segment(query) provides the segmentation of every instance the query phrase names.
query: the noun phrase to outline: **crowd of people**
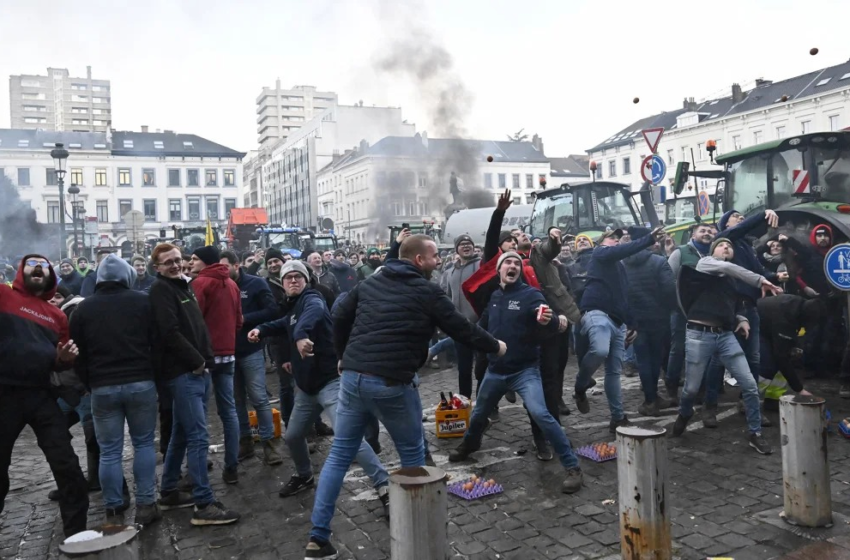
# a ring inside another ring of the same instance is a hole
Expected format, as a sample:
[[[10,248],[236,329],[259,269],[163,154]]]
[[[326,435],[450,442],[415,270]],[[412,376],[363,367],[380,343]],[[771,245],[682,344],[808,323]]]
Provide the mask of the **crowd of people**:
[[[555,226],[541,238],[500,227],[513,198],[507,190],[494,210],[482,248],[466,235],[456,237],[453,254],[441,254],[432,238],[403,230],[388,250],[307,252],[300,260],[276,248],[241,254],[207,245],[187,255],[170,243],[156,246],[149,258],[98,252],[94,267],[84,258],[60,260],[57,267],[41,254],[23,256],[10,286],[0,288],[0,510],[8,492],[12,448],[25,425],[32,427],[58,486],[49,497],[58,501],[66,536],[85,530],[90,491],[101,489],[108,522],[121,523],[132,497],[121,466],[126,424],[133,448],[135,522],[146,527],[172,508],[193,508],[192,525],[223,525],[237,522],[241,516],[218,500],[210,484],[208,401],[213,395],[224,438],[222,479],[229,485],[239,483],[238,463],[258,454],[247,405],[254,409],[263,462],[271,467],[285,462],[274,433],[271,403],[279,400],[293,474],[279,492],[282,499],[316,488],[306,559],[336,559],[330,526],[345,474],[355,459],[369,477],[389,517],[388,471],[380,459],[379,422],[392,439],[403,467],[433,465],[423,427],[418,372],[444,351],[454,352],[458,373],[458,393],[475,401],[468,430],[448,461],[463,461],[478,450],[489,425],[499,419],[499,400],[523,401],[537,458],[546,462],[557,456],[564,469],[562,492],[575,494],[583,485],[582,469],[562,423],[571,412],[564,398],[565,368],[572,350],[579,368],[571,391],[578,412],[588,414],[600,369],[612,432],[631,423],[624,408],[620,381],[628,349],[633,348],[644,399],[637,412],[644,418],[679,409],[671,436],[682,437],[698,403],[705,428],[717,428],[717,401],[727,371],[741,389],[740,411],[746,416],[750,446],[763,455],[773,452],[761,430],[770,426],[762,389],[781,373],[788,390],[805,394],[803,368],[821,374],[830,368],[823,342],[829,332],[841,331],[845,318],[823,274],[823,257],[835,240],[828,224],[813,227],[808,245],[777,229],[778,217],[771,209],[746,218],[731,210],[716,225],[697,223],[688,242],[678,248],[662,228],[609,229],[596,238],[581,234],[569,239]],[[317,483],[310,459],[310,433],[335,436]],[[82,424],[87,452],[86,476],[71,444],[71,425]],[[850,397],[850,361],[846,348],[841,366],[841,397]],[[266,382],[268,361],[280,382],[280,395],[270,396]],[[158,422],[163,466],[157,494],[155,438]],[[749,234],[761,228],[771,233],[756,249]]]

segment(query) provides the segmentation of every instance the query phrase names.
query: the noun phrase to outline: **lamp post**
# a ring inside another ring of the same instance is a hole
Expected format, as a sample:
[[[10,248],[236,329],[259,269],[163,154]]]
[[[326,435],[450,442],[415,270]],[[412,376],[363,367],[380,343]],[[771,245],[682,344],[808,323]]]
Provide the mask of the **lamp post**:
[[[66,171],[66,161],[69,154],[62,143],[56,143],[54,148],[51,152],[51,156],[54,161],[54,170],[59,190],[60,208],[60,225],[61,229],[59,258],[62,259],[66,248],[65,221],[64,186],[64,178]]]
[[[80,190],[78,186],[73,184],[69,187],[68,192],[72,197],[72,212],[69,216],[72,220],[74,240],[74,249],[72,254],[76,254],[78,252],[79,244],[77,231],[78,213],[76,197]]]

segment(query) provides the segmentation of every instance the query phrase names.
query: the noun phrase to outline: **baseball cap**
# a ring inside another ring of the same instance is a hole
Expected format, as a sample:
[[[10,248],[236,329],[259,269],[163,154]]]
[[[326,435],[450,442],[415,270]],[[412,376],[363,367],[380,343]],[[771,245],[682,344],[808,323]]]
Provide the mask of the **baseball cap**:
[[[597,244],[601,243],[604,239],[609,238],[615,238],[619,240],[625,233],[624,229],[617,228],[615,229],[609,230],[605,232],[597,238],[596,243]]]

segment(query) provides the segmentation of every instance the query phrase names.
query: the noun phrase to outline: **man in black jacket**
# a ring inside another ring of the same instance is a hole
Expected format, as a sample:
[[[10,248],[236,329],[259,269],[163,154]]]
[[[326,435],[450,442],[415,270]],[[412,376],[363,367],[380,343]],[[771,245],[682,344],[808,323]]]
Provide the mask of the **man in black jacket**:
[[[239,518],[239,514],[228,510],[216,500],[207,475],[207,457],[209,442],[206,420],[207,406],[211,388],[210,368],[214,363],[212,346],[205,322],[193,291],[182,275],[182,256],[179,248],[170,244],[160,244],[154,250],[151,257],[158,270],[157,280],[151,288],[150,299],[156,325],[155,370],[167,380],[173,399],[173,431],[163,466],[160,506],[163,510],[195,506],[195,510],[191,523],[195,525],[215,525],[235,523]],[[188,472],[194,482],[192,497],[185,495],[177,490],[183,458],[187,457]]]
[[[67,258],[62,260],[59,266],[59,277],[61,280],[61,284],[74,295],[80,295],[84,278],[80,274],[74,267],[72,260]]]
[[[79,295],[85,297],[89,297],[94,293],[96,285],[96,267],[92,272],[84,277]],[[99,266],[102,261],[113,252],[107,249],[99,249],[96,255],[96,266]]]
[[[131,289],[137,275],[133,268],[118,256],[109,255],[98,268],[95,294],[79,304],[70,321],[70,332],[80,351],[74,370],[91,390],[91,404],[100,452],[100,478],[108,522],[123,524],[123,512],[129,504],[122,495],[123,479],[122,464],[125,418],[135,452],[133,470],[136,482],[136,523],[146,525],[159,519],[161,515],[155,501],[156,483],[156,459],[154,445],[157,411],[157,394],[150,356],[153,336],[153,317],[148,296]]]
[[[439,286],[426,279],[437,266],[439,256],[435,242],[426,235],[412,235],[402,242],[399,259],[388,259],[380,274],[372,275],[350,292],[335,313],[333,339],[342,375],[336,435],[321,474],[313,509],[311,538],[306,551],[306,558],[327,559],[336,557],[336,551],[330,543],[330,524],[345,474],[361,445],[367,423],[372,416],[377,417],[387,429],[396,446],[403,467],[424,466],[425,454],[421,423],[422,408],[414,377],[426,361],[429,341],[437,327],[459,342],[493,354],[504,355],[506,346],[481,328],[467,321],[457,310]]]

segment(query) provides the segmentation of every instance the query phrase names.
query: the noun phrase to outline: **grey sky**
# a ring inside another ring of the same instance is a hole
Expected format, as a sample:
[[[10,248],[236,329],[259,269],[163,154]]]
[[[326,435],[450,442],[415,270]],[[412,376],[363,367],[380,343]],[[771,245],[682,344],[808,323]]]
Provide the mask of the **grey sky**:
[[[137,131],[141,125],[195,133],[236,149],[247,150],[256,147],[255,100],[262,86],[272,86],[279,75],[284,86],[308,84],[339,93],[340,102],[402,106],[405,117],[422,131],[434,128],[423,102],[409,82],[376,74],[372,67],[378,53],[386,51],[390,36],[403,35],[412,24],[429,30],[453,56],[456,71],[475,98],[466,126],[472,137],[498,139],[521,128],[542,135],[548,156],[582,152],[631,122],[656,111],[677,108],[685,95],[700,98],[722,94],[734,81],[747,82],[758,77],[777,80],[848,60],[846,25],[850,11],[847,0],[716,0],[709,2],[658,0],[652,2],[561,0],[463,0],[377,4],[372,1],[294,1],[148,0],[144,2],[117,0],[0,0],[0,77],[22,73],[43,74],[48,66],[68,68],[74,76],[85,75],[85,65],[93,65],[94,77],[112,79],[113,128]],[[0,87],[0,127],[9,127],[8,86]],[[807,53],[815,45],[822,52],[814,58]]]

